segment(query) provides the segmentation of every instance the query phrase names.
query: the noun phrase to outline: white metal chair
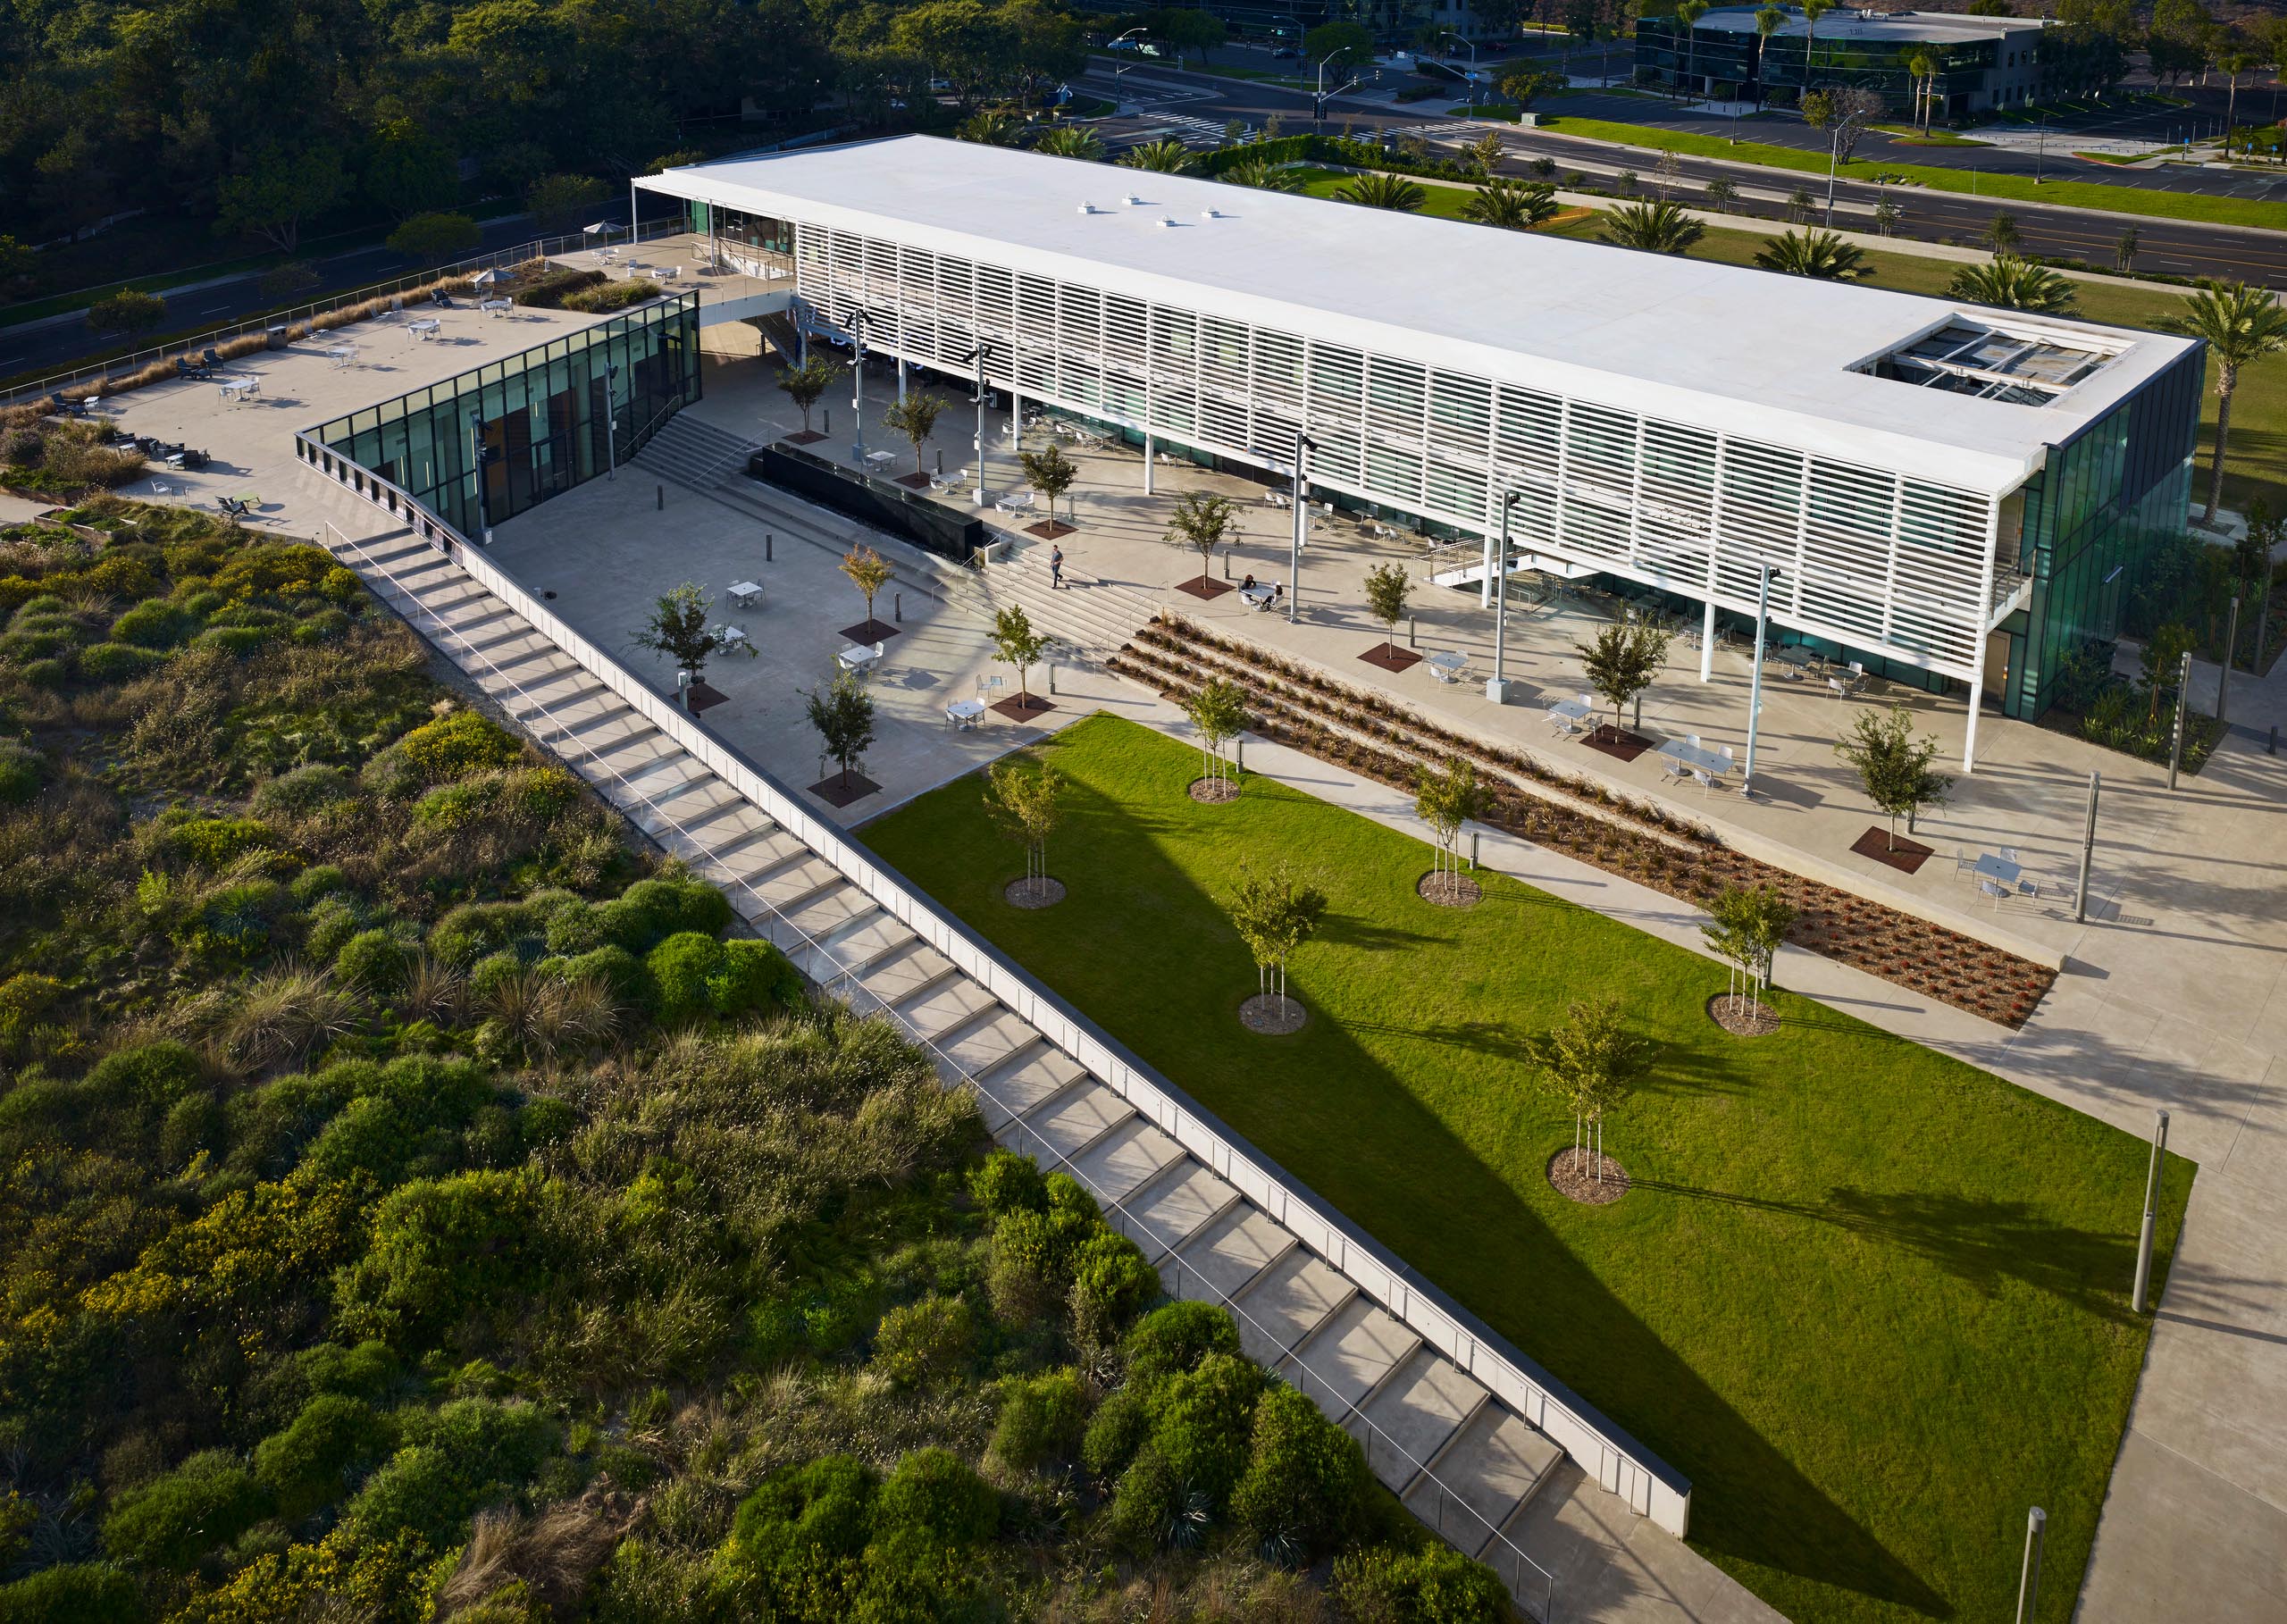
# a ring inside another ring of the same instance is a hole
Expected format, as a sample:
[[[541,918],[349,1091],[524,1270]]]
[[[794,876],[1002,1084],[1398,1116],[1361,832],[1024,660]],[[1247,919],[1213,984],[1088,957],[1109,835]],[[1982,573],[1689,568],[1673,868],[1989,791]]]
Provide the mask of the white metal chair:
[[[1981,894],[1992,899],[1996,914],[2001,900],[2010,894],[2009,891],[1997,881],[1981,876],[1979,883]]]

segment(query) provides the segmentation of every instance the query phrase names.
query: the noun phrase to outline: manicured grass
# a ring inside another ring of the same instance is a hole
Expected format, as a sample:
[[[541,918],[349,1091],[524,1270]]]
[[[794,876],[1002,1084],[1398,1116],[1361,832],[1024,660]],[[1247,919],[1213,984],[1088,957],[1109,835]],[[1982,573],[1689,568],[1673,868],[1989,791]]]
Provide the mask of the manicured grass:
[[[1781,992],[1782,1032],[1758,1041],[1728,1037],[1702,1011],[1726,982],[1720,967],[1555,897],[1487,873],[1479,906],[1449,912],[1414,895],[1429,849],[1378,825],[1258,778],[1220,808],[1188,800],[1198,753],[1140,726],[1102,716],[1076,723],[1040,751],[1070,782],[1067,816],[1048,852],[1070,896],[1044,912],[1014,910],[1000,896],[1020,861],[989,824],[977,780],[962,779],[864,828],[862,839],[1256,1144],[1694,1479],[1694,1544],[1794,1619],[1999,1618],[2015,1586],[2025,1507],[2050,1511],[2043,1620],[2069,1618],[2148,1335],[2126,1310],[2146,1155],[2140,1143],[1971,1067]],[[1517,1043],[1589,995],[1611,995],[1658,1048],[1655,1079],[1613,1119],[1607,1144],[1638,1183],[1615,1207],[1575,1207],[1548,1187],[1544,1166],[1572,1137],[1569,1116],[1537,1093]],[[1220,904],[1241,864],[1283,857],[1305,865],[1332,900],[1322,932],[1292,967],[1311,1023],[1294,1038],[1255,1038],[1236,1018],[1256,977]],[[2192,1169],[2172,1160],[2159,1247],[2172,1252]]]
[[[2287,229],[2287,205],[2199,194],[2177,193],[2091,181],[2049,180],[2037,187],[2030,177],[1860,158],[1843,166],[1843,174],[1868,180],[1883,174],[1938,189],[2142,215],[2274,229]],[[1828,172],[1828,155],[1773,144],[1730,141],[1724,138],[1570,115],[1545,119],[1545,125],[1563,134],[1621,144],[1821,174]]]

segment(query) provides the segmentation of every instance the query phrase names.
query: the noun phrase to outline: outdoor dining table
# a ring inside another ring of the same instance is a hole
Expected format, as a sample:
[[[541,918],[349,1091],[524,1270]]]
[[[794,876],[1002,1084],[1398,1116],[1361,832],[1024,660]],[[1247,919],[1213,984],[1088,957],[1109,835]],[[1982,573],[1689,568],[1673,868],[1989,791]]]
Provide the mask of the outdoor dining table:
[[[1425,661],[1433,670],[1440,682],[1449,683],[1457,682],[1468,665],[1468,657],[1458,651],[1447,650],[1431,654]]]
[[[1694,768],[1719,776],[1726,774],[1731,764],[1721,752],[1681,741],[1669,741],[1658,746],[1658,755],[1674,763],[1680,768]]]
[[[427,340],[434,339],[441,330],[441,321],[438,318],[427,317],[415,320],[407,324],[407,329],[417,339]]]
[[[1548,707],[1550,714],[1570,724],[1587,720],[1591,713],[1589,706],[1577,699],[1558,701]]]
[[[326,357],[333,362],[337,369],[345,369],[355,362],[357,353],[355,345],[340,345],[329,347],[324,351]]]
[[[945,707],[945,714],[949,722],[957,729],[978,726],[986,710],[984,702],[976,699],[964,699],[951,702]]]
[[[225,401],[237,402],[250,398],[258,392],[258,380],[250,377],[226,380],[220,384],[222,397]]]
[[[506,317],[514,310],[514,303],[511,299],[498,298],[481,300],[479,308],[489,316]]]
[[[867,646],[851,645],[844,648],[836,657],[838,665],[846,671],[864,672],[882,657],[883,650],[881,645]]]
[[[750,645],[750,639],[745,630],[738,626],[726,624],[714,627],[715,634],[725,648],[733,648]]]
[[[750,607],[763,598],[764,589],[760,584],[750,580],[735,582],[727,588],[727,594],[733,602],[741,607]]]
[[[2004,885],[2015,885],[2023,872],[2021,866],[1990,853],[1981,853],[1973,866],[1974,873],[1982,877],[1994,880]]]
[[[1251,586],[1243,586],[1239,590],[1239,595],[1244,601],[1259,609],[1269,607],[1277,599],[1278,589],[1274,584],[1259,582]]]

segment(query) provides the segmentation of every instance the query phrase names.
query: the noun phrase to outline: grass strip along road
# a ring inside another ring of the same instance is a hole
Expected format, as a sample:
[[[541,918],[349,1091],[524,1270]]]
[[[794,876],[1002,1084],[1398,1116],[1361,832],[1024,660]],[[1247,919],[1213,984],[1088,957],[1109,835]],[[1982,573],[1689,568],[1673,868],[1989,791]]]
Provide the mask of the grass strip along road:
[[[2147,1147],[2089,1118],[1808,1000],[1776,993],[1785,1025],[1771,1037],[1732,1038],[1704,1009],[1727,985],[1719,964],[1487,869],[1474,908],[1440,908],[1415,894],[1432,857],[1425,843],[1260,776],[1224,807],[1191,801],[1198,750],[1134,724],[1099,715],[1039,747],[1068,785],[1049,863],[1069,895],[1050,909],[1019,911],[1001,895],[1020,861],[990,821],[977,778],[962,778],[863,828],[865,841],[1269,1154],[1695,1480],[1693,1544],[1792,1618],[1826,1621],[1990,1618],[2014,1591],[2026,1505],[2050,1511],[2043,1619],[2063,1623],[2072,1610],[2149,1330],[2127,1310]],[[1554,1192],[1543,1169],[1573,1135],[1567,1109],[1539,1091],[1519,1043],[1589,997],[1611,996],[1657,1051],[1650,1081],[1612,1117],[1606,1145],[1637,1182],[1616,1205],[1580,1207]],[[1256,1036],[1236,1017],[1257,978],[1224,907],[1241,868],[1291,858],[1330,899],[1323,928],[1291,967],[1310,1024],[1290,1038]],[[2158,1249],[2172,1253],[2193,1169],[2171,1157]]]
[[[2060,206],[2271,230],[2287,229],[2287,204],[2134,188],[2097,181],[2051,180],[2037,183],[2032,177],[1881,160],[1854,159],[1839,169],[1842,177],[1869,182],[1886,177],[1935,189]],[[1829,155],[1773,144],[1728,139],[1607,121],[1558,114],[1543,118],[1539,127],[1555,134],[1825,176],[1829,169]]]

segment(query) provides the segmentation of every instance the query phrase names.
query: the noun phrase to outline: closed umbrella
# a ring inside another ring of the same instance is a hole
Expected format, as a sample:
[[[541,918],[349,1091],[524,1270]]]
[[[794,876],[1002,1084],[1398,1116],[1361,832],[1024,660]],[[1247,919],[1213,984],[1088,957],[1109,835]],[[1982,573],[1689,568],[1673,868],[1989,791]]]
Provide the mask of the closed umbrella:
[[[474,286],[488,287],[507,281],[508,278],[498,269],[487,269],[475,276],[473,280]]]

